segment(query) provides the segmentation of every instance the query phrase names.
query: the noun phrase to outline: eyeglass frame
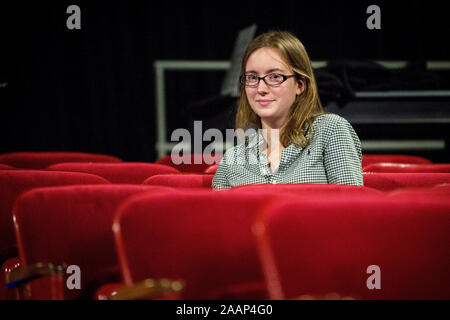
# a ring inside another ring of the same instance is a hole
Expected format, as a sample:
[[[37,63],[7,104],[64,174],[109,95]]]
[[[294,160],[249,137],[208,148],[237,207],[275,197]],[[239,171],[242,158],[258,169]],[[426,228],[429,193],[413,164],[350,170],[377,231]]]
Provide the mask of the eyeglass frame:
[[[297,77],[297,75],[295,74],[290,75],[286,75],[278,73],[272,73],[274,72],[267,74],[266,75],[262,77],[257,77],[259,76],[255,75],[258,80],[256,84],[254,85],[247,85],[245,81],[245,74],[240,76],[239,79],[240,79],[240,83],[246,86],[253,88],[255,88],[259,86],[260,80],[263,80],[266,85],[270,87],[276,87],[280,85],[288,79],[292,77]],[[283,80],[278,84],[274,85],[268,84],[265,78],[270,75],[273,75],[271,74],[275,74],[283,77]]]

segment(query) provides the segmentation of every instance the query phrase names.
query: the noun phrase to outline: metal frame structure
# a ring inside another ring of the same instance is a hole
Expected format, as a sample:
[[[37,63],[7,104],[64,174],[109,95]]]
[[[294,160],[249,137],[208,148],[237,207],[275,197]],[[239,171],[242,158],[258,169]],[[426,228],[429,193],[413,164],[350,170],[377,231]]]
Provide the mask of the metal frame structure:
[[[165,71],[173,70],[182,71],[227,71],[231,66],[231,61],[202,61],[180,60],[176,61],[166,60],[158,60],[154,62],[155,73],[157,125],[157,137],[156,148],[158,157],[162,157],[168,153],[177,143],[167,141],[167,135],[165,87]],[[445,149],[445,140],[409,141],[393,141],[395,140],[383,141],[362,141],[363,150],[421,150],[436,150]],[[450,97],[450,90],[431,91],[425,90],[423,91],[410,91],[356,92],[355,96],[359,98],[408,98],[431,97]],[[440,70],[445,69],[450,70],[450,61],[427,61],[426,65],[429,70]],[[394,69],[404,68],[407,64],[407,61],[374,61],[387,68]],[[327,65],[327,61],[312,61],[313,68],[319,68]],[[191,146],[186,146],[186,150]],[[219,145],[219,149],[224,147]]]

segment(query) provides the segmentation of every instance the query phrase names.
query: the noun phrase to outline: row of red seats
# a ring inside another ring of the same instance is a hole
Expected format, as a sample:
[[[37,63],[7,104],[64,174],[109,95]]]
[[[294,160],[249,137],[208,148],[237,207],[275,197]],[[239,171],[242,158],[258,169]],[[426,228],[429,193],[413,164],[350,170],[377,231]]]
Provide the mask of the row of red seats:
[[[44,170],[60,171],[81,172],[95,174],[101,176],[109,181],[113,183],[125,183],[140,184],[145,182],[149,178],[156,175],[178,174],[182,173],[187,174],[192,174],[190,180],[199,179],[209,180],[206,178],[197,178],[193,175],[197,175],[207,174],[214,175],[217,165],[210,166],[204,173],[197,173],[181,172],[171,166],[151,163],[134,163],[130,162],[112,163],[84,163],[70,162],[68,163],[62,163],[51,165]],[[450,173],[450,165],[444,164],[419,165],[407,164],[380,163],[370,165],[365,173],[372,173],[376,172],[383,173]],[[13,170],[14,168],[5,166],[0,164],[0,170]],[[190,179],[181,177],[169,178],[168,179],[184,181]],[[210,187],[210,184],[204,186]]]
[[[152,197],[162,193],[161,197],[173,201],[174,209],[179,213],[184,208],[189,208],[188,212],[195,212],[197,208],[202,208],[203,204],[195,205],[196,200],[204,199],[207,204],[209,199],[213,202],[221,194],[230,194],[236,191],[250,190],[255,196],[255,203],[244,195],[243,201],[255,204],[249,210],[255,215],[260,214],[259,205],[263,208],[270,205],[266,200],[276,194],[283,193],[284,199],[278,199],[282,202],[290,196],[294,197],[288,203],[302,195],[312,198],[316,196],[316,203],[328,192],[330,196],[338,196],[343,199],[360,198],[369,194],[378,195],[377,202],[384,201],[389,197],[384,193],[367,187],[368,184],[380,190],[388,191],[396,188],[408,186],[433,186],[440,183],[450,183],[448,174],[417,174],[382,174],[376,173],[364,174],[364,178],[366,187],[358,187],[326,185],[246,186],[233,189],[228,192],[213,192],[209,190],[188,190],[198,198],[192,203],[184,203],[180,192],[188,192],[179,187],[206,187],[210,190],[210,182],[213,175],[196,174],[188,175],[174,174],[161,175],[157,174],[146,179],[144,185],[121,185],[119,180],[112,179],[111,172],[96,172],[100,175],[106,176],[111,180],[115,180],[116,185],[111,185],[108,180],[91,174],[79,173],[26,170],[0,170],[0,181],[4,181],[3,188],[0,182],[0,188],[12,196],[1,205],[2,209],[8,207],[6,216],[11,221],[11,206],[17,196],[26,190],[42,186],[56,186],[70,184],[104,184],[95,186],[81,186],[45,188],[32,190],[23,196],[36,191],[39,195],[30,200],[28,217],[23,219],[24,226],[20,227],[17,212],[21,212],[19,203],[21,198],[16,202],[15,216],[16,226],[15,233],[19,246],[19,258],[9,260],[5,265],[3,271],[10,275],[10,284],[23,284],[19,290],[8,291],[9,293],[23,297],[79,298],[90,297],[101,283],[119,281],[121,284],[112,284],[102,288],[99,292],[101,297],[122,297],[133,296],[135,290],[117,290],[125,284],[129,288],[144,279],[138,278],[127,282],[127,272],[123,266],[127,263],[120,261],[121,273],[117,265],[104,267],[96,264],[97,259],[86,257],[85,264],[79,266],[83,269],[89,270],[82,287],[86,289],[81,291],[70,291],[64,289],[63,273],[50,278],[53,280],[43,279],[26,282],[36,276],[32,272],[49,273],[55,273],[56,269],[60,271],[64,268],[56,268],[57,264],[48,265],[49,262],[63,262],[73,264],[69,258],[63,259],[57,257],[67,257],[62,254],[53,259],[42,259],[38,256],[44,252],[46,247],[52,248],[57,252],[64,249],[74,262],[73,250],[83,253],[82,248],[89,248],[89,244],[85,242],[79,247],[72,243],[63,243],[64,235],[69,227],[75,230],[80,229],[78,233],[79,237],[88,239],[96,245],[96,241],[100,241],[97,249],[103,252],[108,252],[103,245],[112,243],[107,241],[102,242],[102,237],[111,232],[112,218],[119,215],[116,211],[119,204],[128,201],[127,199],[135,193],[144,193]],[[230,288],[224,288],[219,285],[214,286],[216,293],[207,293],[193,280],[186,281],[190,276],[198,277],[195,273],[190,272],[184,277],[173,276],[172,279],[182,278],[182,282],[176,282],[165,281],[140,283],[140,292],[154,292],[155,288],[172,292],[178,292],[184,281],[185,287],[182,297],[192,297],[190,290],[199,290],[201,297],[278,297],[267,290],[262,281],[248,281],[236,284],[228,284]],[[55,225],[61,225],[60,234],[56,234],[55,238],[41,239],[46,245],[38,246],[37,252],[29,253],[33,257],[39,258],[33,262],[47,262],[39,267],[30,262],[35,258],[26,258],[27,252],[21,253],[22,246],[19,239],[29,237],[30,248],[42,238],[42,234],[49,234],[56,231],[47,230],[43,224],[33,220],[31,216],[38,220],[45,217],[45,213],[31,213],[33,208],[35,212],[51,212],[50,207],[55,207],[51,221],[58,221],[47,223],[55,229]],[[419,202],[431,194],[435,198],[430,198],[431,210],[440,205],[439,199],[448,194],[448,188],[444,185],[408,191]],[[155,217],[159,217],[160,213],[172,210],[168,207],[159,210],[157,204],[152,203],[145,211],[155,211]],[[72,214],[85,223],[85,225],[74,223],[73,226],[67,216],[73,217],[69,212],[73,208],[78,208],[81,212]],[[86,224],[92,220],[106,218],[100,222],[92,224],[91,236],[85,234]],[[109,253],[113,252],[117,260],[117,255],[121,253],[119,243],[116,238],[116,247],[110,245]],[[123,163],[119,166],[123,176],[127,176],[126,167],[130,170],[135,164]],[[235,201],[234,196],[223,196],[228,200],[215,204],[226,209],[225,203]],[[159,252],[166,252],[162,243],[160,248],[153,249]],[[152,186],[166,184],[177,189]],[[241,212],[233,206],[228,205],[228,210]],[[97,257],[101,257],[102,253],[91,248]],[[75,193],[81,192],[78,196],[71,193],[70,188],[75,188]],[[441,289],[440,293],[433,292],[434,296],[448,292]],[[50,193],[55,192],[53,196],[46,197],[47,189]],[[21,235],[20,230],[28,230],[25,236]],[[180,227],[185,224],[189,222],[182,219]],[[16,267],[18,265],[31,267],[24,269]],[[355,297],[366,298],[364,295],[354,294]],[[122,230],[117,222],[114,229]],[[142,179],[138,178],[133,183],[139,184]],[[252,226],[255,222],[256,216],[252,216]],[[94,234],[97,230],[100,234],[99,238]],[[252,234],[245,235],[253,239]],[[55,249],[55,243],[61,243]],[[82,211],[91,213],[83,215]],[[135,172],[143,171],[142,167]],[[204,252],[208,257],[208,249]],[[400,294],[394,292],[393,297]],[[208,210],[208,205],[204,209],[198,210]],[[400,193],[397,191],[389,195]],[[7,270],[14,270],[12,274]],[[321,296],[317,292],[314,296]],[[38,202],[43,199],[48,201]],[[449,209],[444,205],[444,210]],[[225,236],[221,241],[226,241]],[[210,209],[216,206],[210,205]],[[36,208],[44,208],[37,211]],[[64,211],[64,217],[60,213]],[[13,237],[14,231],[11,225]],[[433,295],[428,294],[425,298]],[[135,257],[134,253],[130,259]],[[347,209],[352,208],[351,204]],[[223,222],[226,228],[227,223]],[[73,233],[68,231],[68,235]],[[384,298],[389,297],[384,294]]]
[[[121,162],[119,163],[64,163],[51,165],[48,170],[56,170],[91,173],[103,177],[102,183],[110,182],[115,183],[128,183],[150,185],[163,185],[177,187],[197,187],[210,188],[213,175],[198,174],[180,175],[177,170],[165,165],[146,163],[131,163]],[[40,171],[33,171],[20,170],[13,172],[4,171],[0,177],[0,187],[3,193],[0,219],[2,228],[0,235],[0,257],[2,256],[5,247],[13,242],[13,233],[10,221],[12,204],[17,195],[26,190],[34,187],[65,184],[73,184],[84,179],[69,174],[47,174]],[[364,186],[386,191],[404,187],[432,186],[437,184],[449,182],[448,174],[434,174],[430,173],[424,174],[415,173],[409,174],[376,174],[364,173]]]
[[[2,195],[0,199],[0,262],[4,261],[4,257],[9,256],[8,252],[14,252],[15,245],[11,209],[16,198],[22,193],[36,187],[82,184],[104,184],[125,182],[139,184],[145,177],[150,176],[143,181],[142,185],[149,185],[182,188],[199,188],[210,189],[213,176],[212,174],[159,174],[153,166],[160,166],[155,164],[145,164],[146,170],[142,170],[142,165],[122,163],[119,171],[111,170],[111,166],[106,166],[110,171],[105,172],[106,168],[101,165],[99,171],[89,171],[92,173],[58,171],[40,170],[0,170],[0,191]],[[388,192],[396,189],[408,187],[430,187],[440,184],[450,183],[450,173],[363,173],[365,187]],[[131,173],[142,176],[137,178]],[[118,174],[122,179],[116,178]]]
[[[98,162],[109,163],[119,163],[123,161],[119,158],[107,155],[87,153],[71,152],[17,152],[0,155],[0,169],[7,169],[18,168],[41,169],[47,168],[58,169],[54,165],[61,162],[94,163]],[[428,159],[421,157],[409,155],[388,155],[364,154],[362,158],[362,167],[364,172],[450,172],[450,164],[434,164]],[[157,159],[154,163],[170,166],[176,169],[180,172],[201,173],[214,173],[218,166],[215,163],[221,159],[222,154],[215,156],[189,155],[190,163],[174,164],[170,155]]]
[[[450,218],[449,186],[421,189],[408,189],[387,193],[366,187],[331,185],[254,185],[218,192],[202,189],[190,189],[129,185],[77,185],[33,189],[21,195],[14,204],[14,220],[19,249],[19,258],[8,260],[3,267],[8,284],[15,289],[6,290],[5,295],[24,298],[67,299],[83,298],[118,299],[157,297],[170,293],[172,298],[197,299],[260,299],[323,298],[331,295],[359,299],[450,299],[450,257],[448,253]],[[61,263],[80,266],[81,272],[81,290],[69,290],[66,285],[67,276]],[[367,286],[367,268],[374,265],[381,269],[381,288],[373,290]]]

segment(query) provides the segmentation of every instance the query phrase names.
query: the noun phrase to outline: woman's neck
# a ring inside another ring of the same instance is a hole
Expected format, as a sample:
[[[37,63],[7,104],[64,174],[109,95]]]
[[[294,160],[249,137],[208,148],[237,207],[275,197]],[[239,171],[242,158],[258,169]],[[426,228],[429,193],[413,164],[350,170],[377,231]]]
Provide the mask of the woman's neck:
[[[284,149],[280,141],[280,139],[281,131],[284,126],[285,125],[271,125],[266,122],[262,120],[261,124],[263,131],[263,135],[267,144],[267,155],[269,156],[274,153],[276,154],[280,154],[283,149]]]

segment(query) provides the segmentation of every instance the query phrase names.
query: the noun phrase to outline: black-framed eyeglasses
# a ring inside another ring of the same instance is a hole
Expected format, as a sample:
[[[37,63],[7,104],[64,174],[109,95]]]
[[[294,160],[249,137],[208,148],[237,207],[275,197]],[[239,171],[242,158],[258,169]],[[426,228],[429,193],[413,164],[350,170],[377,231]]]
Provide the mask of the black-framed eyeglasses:
[[[297,76],[295,74],[291,75],[287,75],[276,73],[269,73],[263,77],[259,77],[255,74],[245,74],[240,77],[240,83],[246,85],[244,86],[253,87],[257,87],[259,84],[260,80],[263,80],[268,86],[275,87],[280,85],[284,82],[289,78]]]

